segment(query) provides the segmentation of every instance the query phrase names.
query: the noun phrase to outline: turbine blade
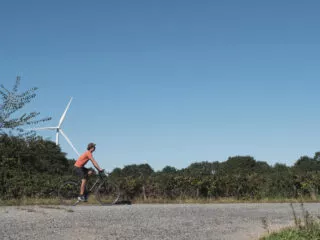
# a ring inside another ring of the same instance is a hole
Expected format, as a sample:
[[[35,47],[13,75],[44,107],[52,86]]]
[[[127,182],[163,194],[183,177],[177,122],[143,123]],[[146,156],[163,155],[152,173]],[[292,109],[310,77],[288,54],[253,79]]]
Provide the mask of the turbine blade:
[[[59,128],[55,127],[41,127],[43,128],[40,128],[28,129],[34,131],[43,130],[55,130]]]
[[[69,144],[78,156],[80,156],[80,155],[76,149],[73,145],[72,143],[66,135],[62,130],[61,128],[60,131],[62,135],[63,135]]]
[[[71,98],[65,110],[60,119],[60,120],[58,125],[59,129],[64,120],[67,112],[69,108],[73,98],[71,96]]]

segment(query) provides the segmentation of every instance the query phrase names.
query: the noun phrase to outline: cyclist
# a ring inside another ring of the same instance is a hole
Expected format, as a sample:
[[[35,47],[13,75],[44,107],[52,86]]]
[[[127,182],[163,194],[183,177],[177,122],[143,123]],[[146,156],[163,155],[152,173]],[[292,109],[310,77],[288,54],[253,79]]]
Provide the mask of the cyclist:
[[[89,169],[84,167],[89,160],[91,161],[94,166],[100,173],[104,170],[99,167],[99,166],[95,159],[93,158],[92,154],[95,150],[97,145],[93,143],[89,143],[87,147],[87,151],[82,154],[75,163],[74,165],[76,174],[81,178],[81,181],[80,194],[78,198],[79,201],[87,201],[87,197],[85,193],[85,188],[88,177],[94,173],[94,169]]]

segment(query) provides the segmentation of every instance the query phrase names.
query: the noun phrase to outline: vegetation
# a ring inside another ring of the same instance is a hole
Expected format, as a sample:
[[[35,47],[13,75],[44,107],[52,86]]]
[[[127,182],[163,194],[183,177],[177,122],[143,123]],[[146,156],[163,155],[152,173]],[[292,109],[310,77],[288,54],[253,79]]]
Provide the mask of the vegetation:
[[[261,240],[316,240],[320,239],[320,224],[318,219],[314,219],[309,213],[309,212],[304,209],[303,204],[302,202],[301,204],[301,208],[303,215],[303,219],[297,218],[297,215],[294,209],[292,203],[291,205],[295,222],[295,226],[293,227],[287,228],[279,232],[273,233],[268,236],[261,238]]]
[[[0,85],[0,95],[2,102],[0,105],[0,134],[4,134],[6,130],[14,131],[18,132],[18,135],[28,135],[29,132],[24,130],[23,126],[30,125],[38,124],[38,123],[50,120],[52,118],[47,118],[37,119],[40,113],[35,111],[28,113],[19,113],[20,110],[25,107],[25,105],[31,102],[36,96],[36,92],[37,88],[35,87],[21,93],[18,92],[18,88],[20,84],[20,77],[18,76],[16,80],[12,90],[10,91],[2,85]]]
[[[120,186],[124,200],[151,202],[163,201],[168,202],[181,202],[196,201],[200,202],[217,201],[224,199],[243,201],[259,201],[267,199],[279,200],[298,198],[304,198],[314,200],[318,200],[320,181],[320,151],[312,157],[304,156],[297,160],[293,167],[289,167],[283,164],[268,165],[268,163],[259,161],[250,156],[239,156],[229,157],[225,162],[196,162],[183,169],[177,169],[171,166],[166,166],[160,171],[154,171],[148,164],[128,165],[121,169],[117,168],[111,172],[111,176]],[[57,145],[50,141],[46,141],[39,137],[30,138],[23,130],[23,126],[49,120],[49,118],[35,119],[40,113],[34,112],[13,117],[28,103],[35,97],[36,87],[19,94],[17,89],[21,80],[18,76],[11,92],[1,85],[0,94],[2,100],[0,116],[0,202],[34,198],[52,198],[56,196],[56,192],[61,182],[65,179],[73,177],[73,168],[74,160],[69,160]]]
[[[261,239],[266,240],[319,240],[320,235],[320,231],[319,227],[316,228],[312,228],[308,229],[304,228],[302,229],[292,228],[284,230],[278,233],[271,234],[270,236]]]
[[[270,166],[265,162],[256,161],[252,156],[237,156],[228,158],[226,162],[202,162],[194,163],[186,168],[180,170],[170,166],[165,167],[160,171],[154,171],[148,164],[132,165],[114,169],[111,173],[111,177],[118,182],[122,191],[122,196],[127,200],[152,202],[165,200],[170,201],[185,201],[196,200],[204,202],[209,201],[218,201],[222,199],[232,199],[240,201],[257,201],[267,199],[282,199],[305,198],[317,201],[320,183],[320,174],[318,170],[320,164],[318,152],[314,157],[302,157],[291,167],[281,164]],[[14,199],[35,197],[36,198],[49,198],[55,195],[59,185],[62,180],[73,177],[73,168],[74,160],[68,160],[66,156],[54,142],[44,140],[40,138],[25,138],[3,134],[0,137],[0,199]]]

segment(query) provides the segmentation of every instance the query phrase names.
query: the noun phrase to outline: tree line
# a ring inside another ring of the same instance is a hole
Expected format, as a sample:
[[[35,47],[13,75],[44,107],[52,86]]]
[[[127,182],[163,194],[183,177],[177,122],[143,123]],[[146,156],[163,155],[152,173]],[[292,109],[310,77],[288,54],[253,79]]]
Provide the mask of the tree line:
[[[258,161],[251,156],[233,156],[222,162],[196,162],[183,169],[177,169],[172,166],[166,166],[160,171],[154,171],[149,164],[136,164],[114,169],[109,176],[119,184],[123,197],[130,200],[139,199],[145,200],[160,199],[170,200],[195,199],[216,199],[221,198],[252,199],[256,200],[268,198],[292,198],[307,197],[313,199],[317,199],[320,183],[320,152],[316,152],[313,157],[303,156],[295,162],[293,166],[288,166],[278,163],[271,167],[267,162]],[[62,181],[69,178],[74,178],[73,169],[74,160],[66,158],[66,154],[53,142],[44,140],[31,131],[27,131],[24,127],[51,120],[47,118],[39,118],[39,112],[20,113],[22,109],[35,98],[37,88],[32,88],[21,93],[17,90],[21,80],[18,76],[11,91],[0,84],[0,97],[2,101],[0,105],[0,199],[17,199],[25,197],[35,197],[48,198],[55,197],[58,189]]]
[[[225,162],[196,162],[183,169],[177,169],[172,166],[167,166],[159,171],[154,171],[149,164],[134,164],[112,170],[110,177],[119,184],[123,198],[131,200],[162,200],[205,199],[233,198],[239,200],[256,200],[270,198],[295,198],[304,197],[316,199],[318,195],[320,183],[320,153],[318,152],[312,157],[304,156],[297,160],[291,167],[278,163],[271,167],[267,162],[258,161],[250,156],[239,156],[229,157]],[[0,139],[0,199],[15,199],[25,197],[45,198],[50,197],[55,197],[60,184],[64,180],[76,177],[73,171],[74,160],[67,159],[65,154],[54,142],[45,140],[40,137],[32,138],[26,138],[1,134]]]

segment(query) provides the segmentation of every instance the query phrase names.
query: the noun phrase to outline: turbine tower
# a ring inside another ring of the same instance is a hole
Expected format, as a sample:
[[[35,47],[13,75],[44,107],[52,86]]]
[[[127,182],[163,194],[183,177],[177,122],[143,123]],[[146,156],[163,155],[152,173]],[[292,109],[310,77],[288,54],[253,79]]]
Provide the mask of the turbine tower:
[[[59,145],[59,133],[63,134],[62,135],[78,156],[80,156],[79,152],[75,148],[70,140],[61,128],[61,126],[66,116],[66,114],[69,108],[72,101],[72,96],[65,110],[62,115],[58,124],[58,126],[54,127],[47,127],[32,129],[35,130],[55,130],[56,132],[56,145]]]

